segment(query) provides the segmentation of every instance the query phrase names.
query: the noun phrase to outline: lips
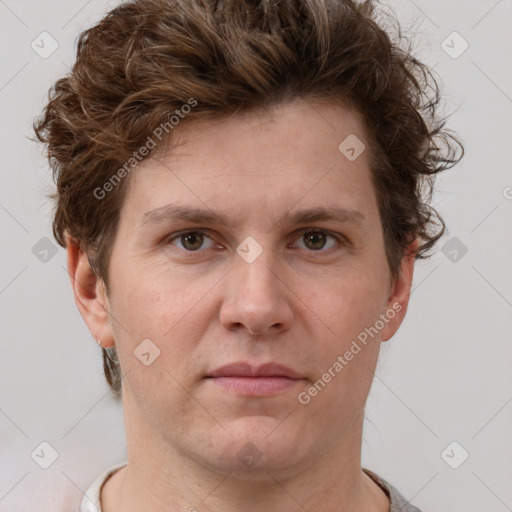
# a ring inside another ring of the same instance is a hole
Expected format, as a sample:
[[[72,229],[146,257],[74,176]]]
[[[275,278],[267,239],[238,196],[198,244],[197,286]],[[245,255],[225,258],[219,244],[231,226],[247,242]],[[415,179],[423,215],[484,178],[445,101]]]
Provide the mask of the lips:
[[[298,372],[286,366],[272,362],[267,363],[257,366],[244,362],[238,362],[225,365],[213,371],[208,375],[206,380],[219,389],[232,395],[244,397],[267,397],[278,396],[284,393],[289,393],[298,386],[301,386],[305,380]]]
[[[271,362],[256,367],[244,362],[235,362],[221,367],[215,370],[207,376],[211,378],[228,377],[245,377],[249,378],[268,377],[280,377],[295,380],[299,380],[303,378],[297,372],[290,368],[280,364]]]

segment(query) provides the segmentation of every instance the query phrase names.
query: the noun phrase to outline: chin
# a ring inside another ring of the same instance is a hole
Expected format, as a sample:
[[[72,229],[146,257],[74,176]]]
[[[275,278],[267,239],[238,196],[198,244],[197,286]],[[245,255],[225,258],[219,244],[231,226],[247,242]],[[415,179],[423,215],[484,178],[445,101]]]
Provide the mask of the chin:
[[[280,474],[284,475],[291,472],[305,462],[307,455],[306,443],[300,429],[275,418],[260,416],[251,416],[236,420],[230,424],[226,424],[226,430],[232,435],[210,445],[209,465],[213,465],[219,470],[233,473],[233,477],[244,480],[259,481],[267,481],[270,473],[274,475]]]

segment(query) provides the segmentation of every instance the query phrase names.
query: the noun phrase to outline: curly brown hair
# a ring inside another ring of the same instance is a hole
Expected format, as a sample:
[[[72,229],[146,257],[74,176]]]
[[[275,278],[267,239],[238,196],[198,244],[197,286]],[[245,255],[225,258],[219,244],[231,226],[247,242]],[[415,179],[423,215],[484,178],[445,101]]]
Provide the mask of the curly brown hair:
[[[396,41],[377,22],[377,12],[372,1],[332,0],[132,0],[117,7],[79,37],[76,61],[71,72],[53,85],[43,115],[33,123],[37,138],[46,144],[57,187],[53,232],[59,244],[65,248],[68,237],[87,251],[92,267],[108,288],[108,265],[128,179],[119,179],[129,173],[125,163],[132,161],[158,127],[166,126],[166,137],[170,142],[175,119],[185,105],[195,105],[179,120],[188,123],[198,119],[215,118],[253,109],[267,108],[302,98],[343,101],[362,115],[371,149],[371,170],[377,197],[391,276],[396,277],[402,257],[412,238],[421,240],[415,257],[423,258],[445,231],[445,223],[430,204],[436,174],[455,165],[463,155],[463,144],[444,127],[447,118],[439,118],[440,90],[432,70],[412,56],[410,40],[402,36],[399,25]],[[120,367],[103,349],[105,375],[114,393],[121,393]]]

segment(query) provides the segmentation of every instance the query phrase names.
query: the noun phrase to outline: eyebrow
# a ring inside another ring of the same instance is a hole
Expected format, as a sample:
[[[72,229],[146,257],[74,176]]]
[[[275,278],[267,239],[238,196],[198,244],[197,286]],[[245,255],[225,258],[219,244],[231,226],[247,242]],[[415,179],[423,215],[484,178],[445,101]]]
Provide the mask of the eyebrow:
[[[217,224],[228,226],[231,224],[227,217],[220,213],[205,209],[192,208],[169,204],[144,213],[139,224],[143,226],[178,220],[208,225]],[[351,223],[361,228],[367,227],[366,217],[359,211],[335,207],[328,208],[324,207],[318,207],[316,208],[299,210],[292,212],[286,212],[276,224],[301,224],[320,221],[333,221],[347,223]]]

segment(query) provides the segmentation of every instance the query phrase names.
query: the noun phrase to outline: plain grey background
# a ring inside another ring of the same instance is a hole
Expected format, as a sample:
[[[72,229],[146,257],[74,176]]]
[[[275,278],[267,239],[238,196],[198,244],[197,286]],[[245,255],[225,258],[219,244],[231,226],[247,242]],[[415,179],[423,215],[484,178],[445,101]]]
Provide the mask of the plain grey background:
[[[363,453],[364,466],[381,474],[422,510],[441,512],[503,512],[512,510],[512,339],[512,228],[511,116],[512,110],[512,0],[388,0],[408,33],[417,32],[416,53],[438,72],[446,100],[446,112],[454,112],[447,125],[463,139],[467,153],[462,162],[439,179],[434,200],[449,229],[429,262],[417,262],[409,312],[397,335],[384,346],[367,407]],[[0,53],[1,158],[0,221],[2,237],[0,283],[1,339],[0,376],[0,512],[77,510],[84,492],[98,473],[126,459],[122,407],[111,396],[103,376],[100,351],[75,308],[67,273],[65,251],[54,243],[50,229],[52,204],[45,196],[52,191],[52,181],[41,147],[30,141],[32,119],[41,111],[48,89],[71,65],[77,35],[118,3],[101,0],[0,0]],[[52,461],[52,455],[58,457],[47,470],[40,467]]]

